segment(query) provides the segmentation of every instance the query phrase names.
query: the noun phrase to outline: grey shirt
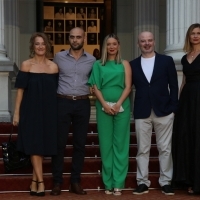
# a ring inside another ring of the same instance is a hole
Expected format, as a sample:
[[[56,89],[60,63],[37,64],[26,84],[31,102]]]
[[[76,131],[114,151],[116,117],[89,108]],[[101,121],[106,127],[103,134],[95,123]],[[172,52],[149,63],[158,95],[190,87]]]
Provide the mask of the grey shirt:
[[[89,86],[87,85],[88,79],[90,75],[93,63],[94,63],[96,59],[90,54],[86,52],[83,52],[82,56],[77,60],[71,55],[70,56],[69,50],[65,50],[67,51],[62,51],[56,54],[53,61],[58,65],[59,69],[59,77],[57,93],[62,95],[77,96],[86,95],[90,93],[89,90]]]

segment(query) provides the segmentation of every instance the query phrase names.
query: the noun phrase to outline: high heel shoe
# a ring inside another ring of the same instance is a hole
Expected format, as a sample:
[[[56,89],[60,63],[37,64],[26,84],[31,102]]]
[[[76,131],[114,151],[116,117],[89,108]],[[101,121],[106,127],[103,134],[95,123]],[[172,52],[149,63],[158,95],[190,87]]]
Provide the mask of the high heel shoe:
[[[30,187],[30,195],[32,196],[36,196],[37,194],[37,192],[36,191],[32,191],[31,189],[31,185]],[[36,182],[37,184],[37,181],[33,180],[32,181],[32,182]]]
[[[45,196],[45,191],[41,191],[43,192],[37,192],[36,195],[39,196]],[[39,183],[37,184],[44,183],[44,181],[39,181],[41,182],[37,182]]]

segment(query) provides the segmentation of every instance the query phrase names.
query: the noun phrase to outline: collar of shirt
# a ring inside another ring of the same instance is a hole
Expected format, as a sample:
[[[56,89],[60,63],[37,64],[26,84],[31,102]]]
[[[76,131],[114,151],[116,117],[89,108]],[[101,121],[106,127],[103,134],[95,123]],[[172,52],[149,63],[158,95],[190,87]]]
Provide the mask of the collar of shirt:
[[[71,48],[68,50],[66,50],[66,55],[67,55],[71,57],[75,57],[70,53]],[[84,50],[83,48],[83,52],[81,56],[87,56],[87,55]]]

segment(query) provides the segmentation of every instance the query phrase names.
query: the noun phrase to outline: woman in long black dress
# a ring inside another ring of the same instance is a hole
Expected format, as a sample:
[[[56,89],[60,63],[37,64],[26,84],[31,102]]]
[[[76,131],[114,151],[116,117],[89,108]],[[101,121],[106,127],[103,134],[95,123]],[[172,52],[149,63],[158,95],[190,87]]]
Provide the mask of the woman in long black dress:
[[[30,195],[41,196],[45,195],[45,189],[43,179],[43,167],[42,169],[43,156],[56,154],[57,145],[56,138],[56,132],[57,126],[56,121],[56,94],[58,74],[58,66],[47,58],[51,50],[51,46],[45,34],[41,33],[34,33],[30,39],[30,59],[23,62],[17,76],[15,86],[17,88],[17,93],[14,113],[13,122],[14,127],[19,125],[18,132],[18,145],[17,143],[18,150],[23,152],[28,155],[30,155],[33,168],[32,182],[30,188]]]
[[[179,108],[175,116],[173,137],[172,140],[172,150],[174,170],[173,177],[174,184],[178,186],[183,185],[188,186],[188,194],[196,194],[200,193],[200,24],[196,23],[191,25],[188,30],[186,36],[185,40],[185,44],[183,50],[187,52],[187,54],[183,56],[181,62],[183,66],[183,77],[181,86],[180,91]]]

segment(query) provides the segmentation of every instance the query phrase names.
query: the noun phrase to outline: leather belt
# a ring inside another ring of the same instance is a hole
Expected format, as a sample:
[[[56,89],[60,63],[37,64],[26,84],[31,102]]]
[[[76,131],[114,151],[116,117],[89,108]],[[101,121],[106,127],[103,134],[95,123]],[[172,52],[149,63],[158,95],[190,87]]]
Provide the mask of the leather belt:
[[[69,99],[74,100],[84,99],[88,99],[88,95],[75,96],[71,96],[65,95],[57,94],[58,97]]]

